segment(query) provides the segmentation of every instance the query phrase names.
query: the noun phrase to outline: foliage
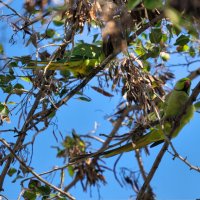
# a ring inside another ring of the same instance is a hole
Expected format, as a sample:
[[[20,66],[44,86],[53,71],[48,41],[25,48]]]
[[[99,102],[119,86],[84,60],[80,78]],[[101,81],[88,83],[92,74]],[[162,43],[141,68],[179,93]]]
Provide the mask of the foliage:
[[[164,86],[176,77],[170,67],[174,65],[174,58],[184,56],[186,61],[185,66],[189,67],[198,62],[199,54],[199,12],[193,12],[195,1],[187,1],[187,5],[184,11],[179,0],[169,1],[138,0],[120,1],[85,1],[70,0],[62,4],[56,4],[52,1],[26,1],[22,4],[24,12],[0,0],[0,4],[7,14],[0,16],[1,22],[12,28],[12,34],[9,41],[13,46],[17,46],[19,42],[23,44],[25,48],[31,48],[31,54],[14,55],[5,50],[8,41],[1,41],[0,48],[0,89],[3,95],[0,104],[0,125],[6,127],[8,122],[10,127],[1,131],[0,164],[3,170],[0,180],[0,190],[4,189],[4,181],[7,175],[13,178],[13,183],[20,179],[24,199],[36,199],[40,197],[44,199],[57,199],[61,200],[74,198],[67,192],[79,182],[85,192],[93,186],[99,188],[101,184],[109,183],[104,174],[108,169],[101,156],[106,149],[116,146],[128,141],[134,137],[140,137],[153,126],[148,119],[149,115],[157,113],[156,107],[168,92]],[[52,130],[56,141],[59,134],[54,129],[59,130],[59,124],[57,120],[58,110],[63,109],[67,110],[66,104],[70,101],[75,101],[79,100],[89,104],[96,100],[85,92],[87,88],[91,88],[96,92],[106,98],[113,98],[120,94],[121,100],[115,109],[115,113],[107,118],[114,128],[106,134],[99,137],[94,130],[92,133],[80,134],[76,132],[80,123],[79,121],[70,134],[60,133],[64,141],[53,147],[56,151],[57,159],[63,159],[64,165],[60,167],[54,168],[44,174],[51,174],[60,171],[60,183],[56,181],[51,183],[40,174],[36,174],[37,169],[32,168],[32,148],[38,135]],[[143,192],[147,199],[154,199],[153,190],[150,185],[144,190],[139,187],[138,179],[134,176],[122,175],[125,184],[131,184],[136,194]],[[192,80],[199,76],[199,68],[187,75]],[[96,153],[91,156],[86,154],[95,148]],[[155,120],[158,124],[163,122],[158,115]],[[71,177],[71,182],[63,180],[65,176]],[[89,84],[91,79],[95,80],[95,87]],[[7,137],[6,132],[10,132],[12,143]],[[101,147],[96,148],[96,142],[100,142]],[[121,134],[125,130],[129,133]],[[200,3],[195,7],[199,9]],[[136,150],[136,155],[141,153]],[[145,170],[140,169],[141,174]],[[135,174],[132,170],[129,174]],[[143,176],[145,182],[147,176]],[[147,147],[145,152],[149,152]],[[91,37],[87,37],[88,33]]]

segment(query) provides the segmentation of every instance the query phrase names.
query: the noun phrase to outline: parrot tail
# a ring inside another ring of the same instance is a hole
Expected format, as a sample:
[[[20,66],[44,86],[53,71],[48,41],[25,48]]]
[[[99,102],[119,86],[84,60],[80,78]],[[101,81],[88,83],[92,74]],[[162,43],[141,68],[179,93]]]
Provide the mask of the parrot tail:
[[[143,136],[137,141],[134,143],[129,143],[121,147],[114,149],[106,151],[101,155],[106,158],[111,157],[124,152],[128,152],[133,150],[142,148],[154,142],[162,141],[163,143],[163,137],[162,139],[161,135],[158,130],[152,130],[147,134]],[[155,144],[152,147],[157,145]]]
[[[48,61],[32,61],[30,62],[29,62],[27,66],[24,67],[24,69],[32,69],[36,70],[36,69],[40,70],[44,70],[47,66],[49,64],[48,68],[46,69],[51,70],[65,70],[69,69],[69,63],[67,62],[63,63],[59,62],[51,62],[50,65]]]

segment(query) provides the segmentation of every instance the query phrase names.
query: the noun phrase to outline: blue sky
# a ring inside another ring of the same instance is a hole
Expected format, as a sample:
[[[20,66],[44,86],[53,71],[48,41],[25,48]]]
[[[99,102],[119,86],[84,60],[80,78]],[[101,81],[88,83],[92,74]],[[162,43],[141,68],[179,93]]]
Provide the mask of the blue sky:
[[[103,133],[108,135],[112,127],[110,123],[106,120],[105,116],[114,113],[116,105],[121,101],[119,96],[112,98],[104,97],[88,87],[86,87],[85,93],[92,98],[92,101],[87,103],[73,98],[63,108],[59,110],[57,119],[60,126],[59,129],[64,135],[70,134],[72,129],[75,128],[78,133],[86,133],[93,130],[96,121],[99,125],[96,135]],[[189,169],[184,163],[177,159],[173,160],[170,154],[166,153],[151,183],[158,200],[171,199],[177,200],[182,199],[195,199],[200,198],[199,182],[200,178],[200,174]],[[60,166],[64,164],[61,159],[55,159],[56,151],[51,147],[60,145],[61,138],[57,132],[59,141],[57,144],[52,132],[52,128],[49,128],[48,130],[40,134],[37,138],[34,145],[34,151],[32,165],[38,173],[52,169],[52,167],[56,165]],[[199,114],[195,114],[194,118],[181,132],[177,138],[173,140],[173,143],[180,155],[187,158],[193,165],[200,166],[200,149],[199,144],[200,138],[199,131],[200,127],[199,120]],[[116,181],[110,171],[104,174],[108,183],[104,186],[101,184],[100,193],[103,200],[108,200],[112,199],[121,200],[128,199],[133,193],[132,189],[128,186],[121,188]],[[12,45],[8,43],[11,32],[10,28],[4,23],[0,22],[0,26],[4,27],[0,34],[0,43],[5,44],[5,50],[7,55],[12,56],[18,56],[32,53],[33,48],[24,48],[23,44],[21,44],[21,35],[15,37],[19,38],[16,45]],[[3,195],[5,195],[9,200],[16,199],[21,189],[18,180],[15,184],[11,183],[12,179],[7,177],[5,182]],[[71,192],[77,199],[98,199],[98,193],[96,188],[92,188],[92,197],[90,198],[90,190],[86,193],[83,192],[81,186],[78,184]],[[129,152],[124,155],[119,164],[119,167],[126,166],[137,172],[138,168],[134,152]],[[154,148],[150,149],[150,156],[146,156],[143,151],[143,159],[145,168],[148,173],[162,145],[161,145]],[[172,69],[176,74],[176,80],[187,75],[186,69],[179,67]],[[16,115],[14,113],[11,117],[12,124],[3,124],[2,130],[17,124]],[[116,158],[104,159],[107,165],[111,167]],[[8,134],[1,134],[0,136],[13,141],[12,133]],[[171,62],[178,63],[183,62],[182,58],[172,57]],[[1,102],[5,100],[5,95],[0,91]],[[96,81],[92,80],[89,84],[91,86],[97,85]],[[15,6],[19,6],[15,0],[12,5]],[[58,182],[56,179],[59,175],[59,172],[53,181]],[[199,79],[193,82],[193,88]],[[19,99],[12,98],[13,101],[19,101]],[[198,64],[190,70],[197,68]],[[68,176],[66,180],[70,179]]]

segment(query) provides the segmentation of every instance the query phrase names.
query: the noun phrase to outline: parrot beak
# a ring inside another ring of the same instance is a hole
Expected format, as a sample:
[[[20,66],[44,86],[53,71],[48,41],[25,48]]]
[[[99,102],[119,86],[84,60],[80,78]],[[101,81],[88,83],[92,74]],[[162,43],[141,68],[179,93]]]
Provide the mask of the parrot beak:
[[[186,81],[185,82],[184,87],[184,91],[189,95],[190,88],[191,84],[191,82],[192,81],[188,80]]]
[[[189,80],[185,81],[185,89],[186,89],[190,88],[191,84],[191,82],[192,81]]]

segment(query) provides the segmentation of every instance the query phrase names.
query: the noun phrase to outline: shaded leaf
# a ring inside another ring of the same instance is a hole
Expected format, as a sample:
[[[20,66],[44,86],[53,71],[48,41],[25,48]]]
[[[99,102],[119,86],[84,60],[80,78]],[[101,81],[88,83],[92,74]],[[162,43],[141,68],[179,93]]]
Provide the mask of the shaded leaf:
[[[148,9],[153,9],[162,7],[163,3],[162,5],[162,0],[155,0],[157,1],[153,0],[144,0],[144,6]]]
[[[46,35],[48,38],[52,38],[55,34],[55,30],[53,29],[47,29],[46,31]]]
[[[4,45],[0,44],[0,54],[3,54],[4,52],[3,46]]]
[[[79,97],[76,99],[83,101],[90,102],[91,100],[91,98],[87,97]]]
[[[23,195],[24,199],[27,200],[35,200],[37,196],[36,193],[37,192],[34,192],[30,190],[26,190]]]
[[[29,182],[28,187],[29,188],[33,190],[34,190],[40,186],[41,186],[41,182],[35,179],[31,179]]]
[[[185,45],[190,41],[189,36],[182,35],[177,38],[175,43],[174,44],[174,45],[178,45],[183,46]]]
[[[191,46],[189,49],[189,53],[191,57],[195,57],[196,53],[195,54],[195,49]]]
[[[14,85],[14,88],[19,89],[24,89],[23,85],[22,85],[18,83]]]
[[[14,168],[10,168],[8,172],[8,174],[10,177],[18,171]]]
[[[130,11],[131,10],[137,6],[141,1],[142,0],[128,0],[127,7]]]
[[[37,188],[39,189],[37,191],[42,195],[49,195],[51,191],[50,187],[46,185],[45,186],[41,186]]]
[[[162,32],[160,28],[154,28],[156,29],[152,29],[150,35],[149,36],[151,43],[159,43],[161,41],[162,37]]]

